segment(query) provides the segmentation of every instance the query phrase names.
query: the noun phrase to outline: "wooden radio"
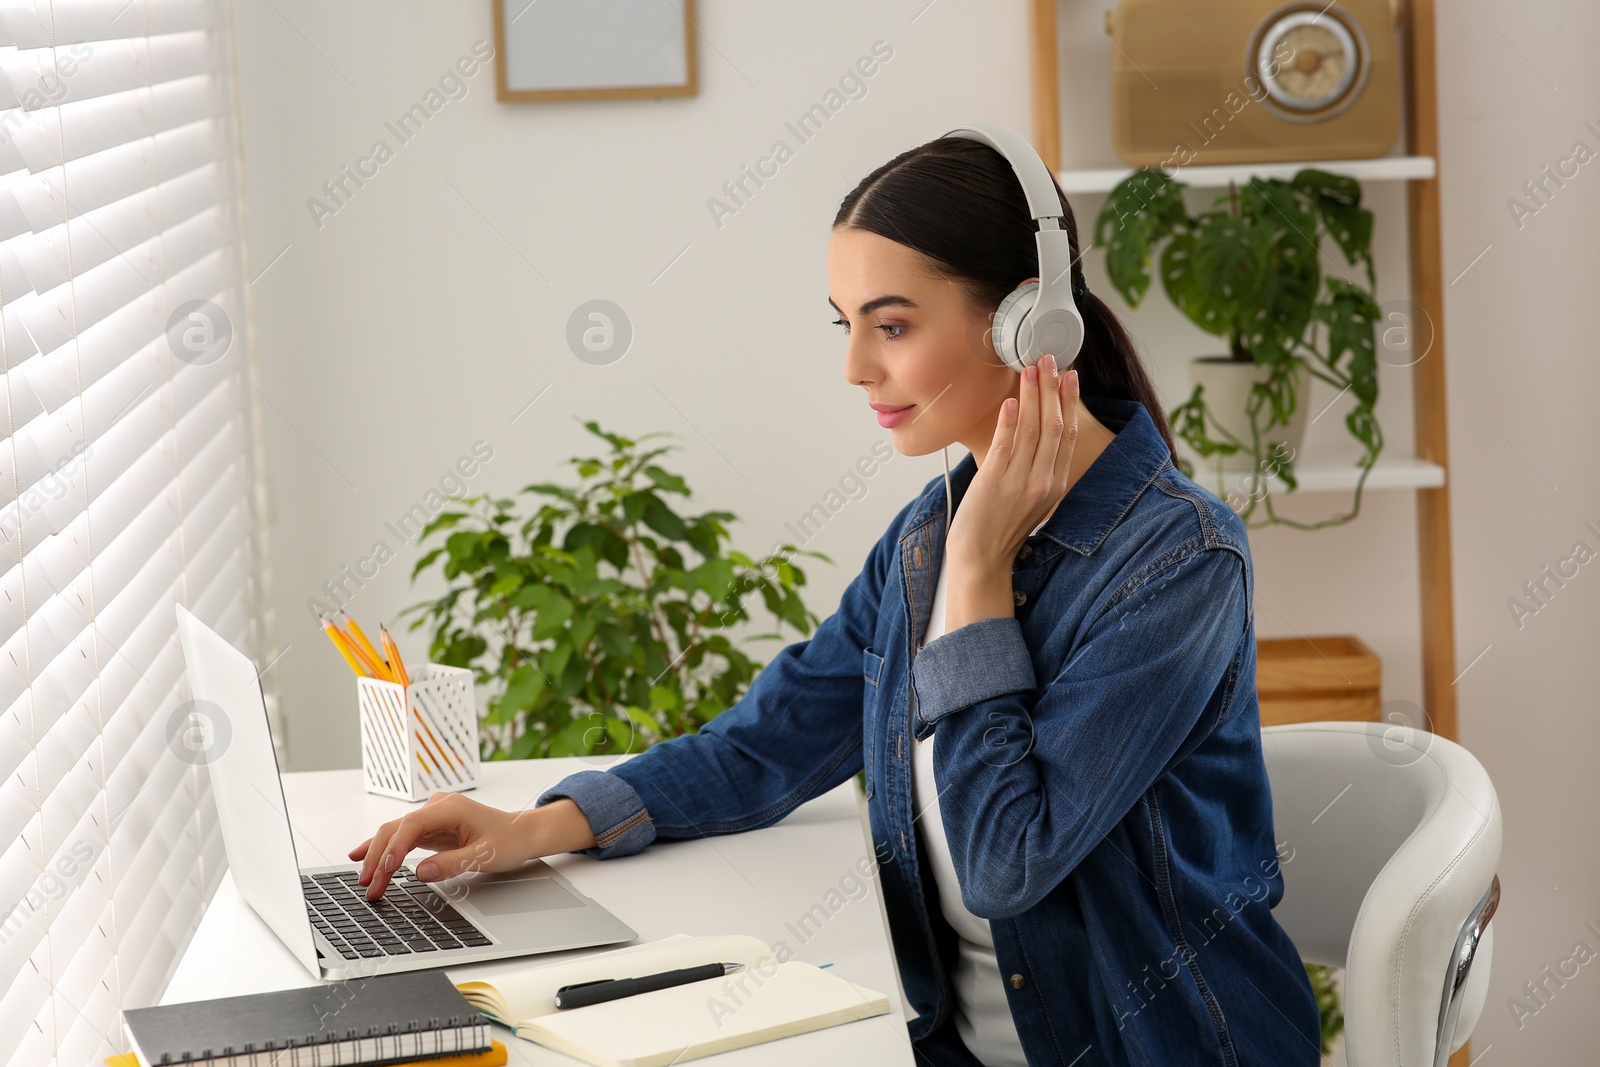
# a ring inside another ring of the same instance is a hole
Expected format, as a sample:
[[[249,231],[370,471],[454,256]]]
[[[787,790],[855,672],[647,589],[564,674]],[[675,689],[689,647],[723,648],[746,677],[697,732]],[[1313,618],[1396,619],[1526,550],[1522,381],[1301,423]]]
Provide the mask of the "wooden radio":
[[[1387,153],[1399,135],[1400,109],[1395,0],[1342,0],[1277,4],[1260,0],[1124,0],[1105,17],[1112,42],[1111,115],[1113,149],[1128,165],[1170,168],[1191,165],[1374,157]]]

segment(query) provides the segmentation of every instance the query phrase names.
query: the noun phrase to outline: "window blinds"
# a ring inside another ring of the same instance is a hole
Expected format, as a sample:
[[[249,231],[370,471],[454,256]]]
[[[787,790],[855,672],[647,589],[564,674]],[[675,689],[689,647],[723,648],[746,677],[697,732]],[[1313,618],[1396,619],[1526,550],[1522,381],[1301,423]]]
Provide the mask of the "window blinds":
[[[0,371],[6,420],[0,453],[0,903],[0,1065],[89,1065],[122,1048],[119,1009],[156,1002],[225,866],[225,859],[189,711],[173,604],[182,603],[243,649],[259,649],[260,598],[249,374],[241,331],[244,324],[228,28],[216,0],[0,0]]]

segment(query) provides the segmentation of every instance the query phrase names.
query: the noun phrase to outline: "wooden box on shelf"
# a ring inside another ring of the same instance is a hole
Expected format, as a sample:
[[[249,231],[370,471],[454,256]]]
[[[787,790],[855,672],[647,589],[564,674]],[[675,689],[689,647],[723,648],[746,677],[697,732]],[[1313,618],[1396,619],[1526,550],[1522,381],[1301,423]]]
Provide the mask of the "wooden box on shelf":
[[[1377,721],[1381,711],[1381,664],[1378,656],[1362,641],[1353,635],[1332,635],[1307,638],[1258,638],[1257,685],[1262,727],[1312,721],[1345,720]]]

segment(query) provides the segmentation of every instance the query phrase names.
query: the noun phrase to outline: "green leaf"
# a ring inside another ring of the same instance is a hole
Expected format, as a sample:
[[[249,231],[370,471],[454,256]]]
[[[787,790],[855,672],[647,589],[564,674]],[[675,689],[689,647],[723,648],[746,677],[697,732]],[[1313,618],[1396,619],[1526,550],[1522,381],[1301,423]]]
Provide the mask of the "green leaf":
[[[1260,363],[1280,362],[1299,357],[1298,346],[1303,343],[1312,318],[1321,278],[1319,260],[1315,251],[1307,251],[1299,241],[1280,240],[1271,247],[1266,274],[1255,288],[1244,295],[1238,312],[1239,342]]]
[[[1377,400],[1376,337],[1376,323],[1381,316],[1381,310],[1370,295],[1360,288],[1340,279],[1329,277],[1326,282],[1331,299],[1317,307],[1317,317],[1328,326],[1328,350],[1326,358],[1330,366],[1338,369],[1344,355],[1349,354],[1349,365],[1343,369],[1349,377],[1352,391],[1363,404],[1372,405]]]
[[[541,666],[546,678],[558,678],[562,676],[575,651],[574,646],[567,644],[558,644],[543,657]]]
[[[481,537],[479,531],[458,531],[447,538],[445,547],[452,560],[463,563],[474,560],[478,557],[481,546]]]
[[[548,600],[538,609],[537,619],[530,638],[535,641],[545,640],[561,632],[567,621],[573,616],[574,606],[571,600],[551,591]]]
[[[653,493],[644,493],[645,501],[642,519],[648,527],[662,536],[675,541],[687,540],[688,529],[684,521]]]
[[[707,593],[712,599],[720,602],[724,601],[733,588],[735,581],[733,565],[729,560],[720,558],[707,559],[688,573],[695,586]]]
[[[612,621],[606,620],[598,624],[595,637],[599,647],[609,655],[624,661],[629,659],[632,649],[631,643],[626,633]]]
[[[1191,319],[1209,332],[1230,337],[1235,331],[1239,310],[1260,285],[1266,273],[1269,247],[1266,235],[1260,228],[1221,214],[1203,216],[1196,229],[1192,257],[1189,293],[1194,301]]]
[[[421,557],[412,569],[411,576],[413,579],[429,566],[445,552],[445,548],[435,548]]]
[[[1141,168],[1113,188],[1096,221],[1096,242],[1106,249],[1106,266],[1111,283],[1131,307],[1138,307],[1150,285],[1148,267],[1155,244],[1188,226],[1188,218],[1181,194],[1182,186],[1158,169]]]
[[[490,597],[503,597],[515,592],[522,587],[524,580],[523,576],[514,570],[500,572],[499,575],[486,591],[486,595]]]
[[[581,657],[573,656],[568,658],[559,680],[558,691],[561,699],[570,699],[582,689],[589,670],[589,664]]]
[[[513,759],[527,759],[535,756],[539,745],[543,739],[542,735],[532,730],[528,730],[518,735],[510,750],[509,756]]]
[[[1291,183],[1275,179],[1252,178],[1245,187],[1239,190],[1239,204],[1241,220],[1269,233],[1279,234],[1282,239],[1296,243],[1303,251],[1315,255],[1317,248],[1317,216],[1307,197]]]
[[[525,493],[529,493],[553,496],[575,505],[581,503],[581,497],[569,488],[549,483],[536,483],[525,486],[521,491]]]
[[[566,637],[571,646],[578,649],[588,646],[593,637],[600,618],[592,610],[581,615],[576,615]]]
[[[1373,228],[1373,214],[1361,206],[1361,188],[1358,180],[1308,167],[1297,173],[1292,182],[1295,188],[1310,195],[1327,232],[1332,235],[1347,259],[1353,264],[1365,266],[1369,285],[1375,287],[1374,267],[1370,247]]]
[[[447,666],[470,667],[473,660],[487,651],[487,642],[481,637],[475,634],[463,634],[452,639],[439,651],[433,654],[436,661]]]
[[[547,678],[541,674],[534,664],[528,663],[515,668],[508,678],[506,688],[500,699],[501,706],[517,713],[531,709],[549,684]]]
[[[669,473],[657,465],[651,464],[643,468],[643,472],[661,490],[675,493],[687,497],[692,494],[683,478],[677,475]]]
[[[660,737],[662,732],[661,724],[635,705],[629,704],[624,707],[624,712],[634,723],[642,735],[648,740]]]
[[[1161,171],[1145,168],[1132,173],[1113,189],[1094,224],[1094,238],[1106,251],[1106,271],[1112,285],[1131,307],[1138,307],[1150,285],[1150,258],[1155,247],[1165,238],[1186,230],[1189,225],[1189,214],[1182,198],[1182,187]]]
[[[1258,286],[1265,269],[1265,247],[1258,235],[1225,216],[1203,216],[1196,234],[1176,234],[1168,244],[1161,258],[1162,281],[1170,299],[1186,317],[1208,333],[1231,338],[1237,331],[1244,296]]]
[[[613,433],[601,430],[597,422],[593,420],[588,420],[583,425],[589,432],[605,440],[612,445],[613,449],[620,450],[632,448],[637,443],[633,440]]]
[[[459,512],[442,512],[425,525],[419,535],[419,540],[428,536],[438,530],[450,528],[470,517],[468,514]]]

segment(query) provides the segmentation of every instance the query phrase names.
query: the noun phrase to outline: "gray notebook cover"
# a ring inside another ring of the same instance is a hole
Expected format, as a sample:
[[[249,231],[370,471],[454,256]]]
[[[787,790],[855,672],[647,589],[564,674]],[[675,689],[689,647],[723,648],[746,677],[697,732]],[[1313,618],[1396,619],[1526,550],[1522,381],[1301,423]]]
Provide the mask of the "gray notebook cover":
[[[468,1003],[443,971],[422,971],[326,983],[310,987],[123,1011],[124,1024],[139,1054],[153,1067],[165,1064],[202,1064],[227,1057],[320,1046],[321,1059],[304,1061],[370,1064],[395,1063],[447,1053],[480,1051],[490,1048],[489,1022]],[[330,1058],[330,1045],[346,1045],[346,1054],[365,1041],[368,1059]],[[273,1062],[289,1065],[299,1059],[292,1054]]]

